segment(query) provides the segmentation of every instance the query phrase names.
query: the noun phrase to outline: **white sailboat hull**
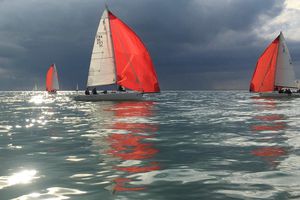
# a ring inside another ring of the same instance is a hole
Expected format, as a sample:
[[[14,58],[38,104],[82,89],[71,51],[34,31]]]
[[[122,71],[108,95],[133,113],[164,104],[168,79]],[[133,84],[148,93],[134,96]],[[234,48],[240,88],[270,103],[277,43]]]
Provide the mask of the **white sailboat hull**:
[[[268,92],[264,93],[259,93],[259,96],[262,97],[280,98],[291,98],[289,97],[296,98],[300,98],[300,93],[295,93],[289,94],[285,93],[271,92]]]
[[[94,102],[99,101],[135,101],[142,100],[143,98],[143,93],[125,92],[116,92],[114,93],[109,93],[105,94],[101,93],[94,95],[78,95],[74,97],[74,100],[79,101],[90,101]]]

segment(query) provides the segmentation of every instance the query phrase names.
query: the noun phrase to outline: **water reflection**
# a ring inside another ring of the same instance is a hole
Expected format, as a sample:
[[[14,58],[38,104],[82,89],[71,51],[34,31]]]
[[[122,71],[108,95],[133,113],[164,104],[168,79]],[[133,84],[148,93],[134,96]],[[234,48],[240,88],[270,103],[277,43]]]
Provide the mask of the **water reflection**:
[[[280,121],[280,120],[284,120],[284,116],[282,115],[274,114],[270,114],[272,115],[256,116],[253,118],[263,123],[263,125],[254,125],[252,126],[252,130],[257,131],[278,131],[286,129],[287,126],[285,122]]]
[[[29,103],[32,103],[36,105],[47,104],[55,102],[55,98],[56,99],[58,95],[53,95],[49,94],[46,92],[32,92],[31,94],[31,98],[29,99]]]
[[[159,128],[158,124],[152,120],[154,107],[154,103],[149,101],[145,102],[121,102],[108,105],[101,109],[103,111],[95,111],[102,113],[102,116],[110,116],[110,123],[106,125],[106,129],[110,131],[101,141],[95,142],[103,148],[99,152],[105,157],[103,160],[105,165],[111,165],[110,173],[107,174],[107,177],[111,178],[112,186],[108,188],[113,192],[145,190],[145,186],[135,186],[131,184],[134,180],[131,178],[127,178],[131,175],[138,173],[144,173],[159,170],[160,168],[159,163],[154,160],[158,152],[158,151],[150,140],[155,140],[155,135]]]
[[[23,184],[27,184],[31,183],[34,179],[38,179],[37,172],[36,170],[24,170],[13,174],[10,176],[5,176],[1,177],[0,175],[0,189],[7,187],[9,187],[15,185]]]
[[[18,197],[19,198],[11,199],[14,200],[31,200],[35,199],[60,200],[70,199],[70,196],[75,195],[81,195],[86,193],[86,192],[79,190],[70,188],[52,187],[53,188],[48,188],[45,192],[39,193],[32,193]]]
[[[257,124],[251,126],[251,129],[254,134],[258,134],[256,136],[258,140],[258,144],[261,142],[265,144],[266,141],[271,146],[262,146],[255,149],[251,151],[251,154],[261,158],[271,165],[269,166],[275,167],[279,164],[279,160],[288,153],[285,147],[281,146],[284,139],[284,135],[282,135],[287,127],[286,121],[286,116],[282,114],[278,114],[274,113],[278,110],[276,99],[268,99],[258,98],[253,100],[257,107],[256,107],[260,114],[253,117]]]

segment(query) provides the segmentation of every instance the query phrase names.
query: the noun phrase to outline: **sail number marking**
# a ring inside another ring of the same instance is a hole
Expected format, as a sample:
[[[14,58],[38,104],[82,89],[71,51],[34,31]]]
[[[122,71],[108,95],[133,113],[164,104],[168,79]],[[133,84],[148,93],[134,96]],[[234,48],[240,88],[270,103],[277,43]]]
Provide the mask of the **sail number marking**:
[[[97,35],[96,38],[97,40],[97,44],[100,46],[98,47],[103,47],[102,35]]]

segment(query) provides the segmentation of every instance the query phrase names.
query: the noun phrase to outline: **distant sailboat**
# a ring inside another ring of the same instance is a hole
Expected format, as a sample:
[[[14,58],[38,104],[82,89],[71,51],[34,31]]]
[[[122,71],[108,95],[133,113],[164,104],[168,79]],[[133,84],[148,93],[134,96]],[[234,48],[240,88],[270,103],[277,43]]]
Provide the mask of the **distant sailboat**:
[[[36,83],[35,84],[33,90],[34,91],[38,91],[38,87]]]
[[[92,101],[115,100],[137,100],[142,98],[143,93],[150,93],[159,92],[160,90],[156,73],[149,53],[141,40],[126,24],[119,19],[106,8],[103,12],[95,38],[91,59],[87,84],[87,88],[94,88],[98,86],[112,85],[115,84],[120,88],[120,91],[103,92],[96,95],[79,95],[75,97],[75,100],[82,101]],[[131,92],[124,92],[124,88],[132,90]]]
[[[285,41],[282,31],[277,38],[268,46],[264,52],[260,57],[257,62],[256,68],[253,75],[250,85],[250,92],[255,92],[260,94],[260,96],[270,97],[291,96],[296,96],[300,95],[300,94],[296,93],[291,93],[291,89],[297,88],[296,83],[294,68],[292,63],[290,54]]]
[[[47,72],[46,79],[46,91],[48,91],[48,93],[56,93],[59,88],[58,77],[57,70],[55,64],[52,64],[49,68]]]

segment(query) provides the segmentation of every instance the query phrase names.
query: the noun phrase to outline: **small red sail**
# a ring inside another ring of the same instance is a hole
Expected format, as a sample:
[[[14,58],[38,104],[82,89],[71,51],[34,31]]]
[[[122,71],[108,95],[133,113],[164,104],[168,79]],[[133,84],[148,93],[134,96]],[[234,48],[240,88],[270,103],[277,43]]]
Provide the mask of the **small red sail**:
[[[48,70],[46,77],[46,91],[47,91],[49,92],[54,90],[53,86],[53,82],[54,68],[54,64],[52,64]]]
[[[278,36],[267,48],[258,60],[250,85],[250,91],[253,92],[270,92],[275,90],[275,79],[276,67],[278,52],[279,44],[279,40],[280,36]]]
[[[110,28],[111,28],[114,50],[116,66],[117,78],[117,84],[129,89],[144,92],[159,92],[160,90],[157,76],[149,53],[140,38],[124,23],[110,12],[109,11]]]

